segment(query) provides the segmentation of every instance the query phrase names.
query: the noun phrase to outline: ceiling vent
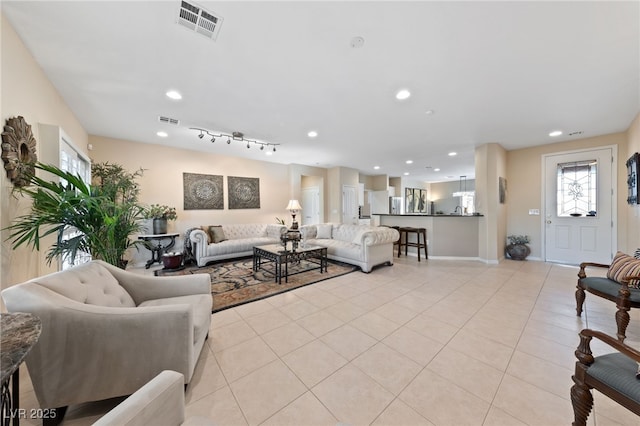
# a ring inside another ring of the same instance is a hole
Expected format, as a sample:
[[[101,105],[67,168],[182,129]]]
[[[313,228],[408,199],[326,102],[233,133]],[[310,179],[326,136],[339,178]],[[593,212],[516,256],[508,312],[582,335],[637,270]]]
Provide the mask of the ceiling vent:
[[[159,122],[174,125],[179,125],[179,120],[177,119],[172,118],[163,116],[159,116]]]
[[[177,23],[212,40],[216,39],[221,25],[223,21],[222,17],[216,16],[212,13],[207,11],[191,2],[181,1],[181,5],[177,19]]]

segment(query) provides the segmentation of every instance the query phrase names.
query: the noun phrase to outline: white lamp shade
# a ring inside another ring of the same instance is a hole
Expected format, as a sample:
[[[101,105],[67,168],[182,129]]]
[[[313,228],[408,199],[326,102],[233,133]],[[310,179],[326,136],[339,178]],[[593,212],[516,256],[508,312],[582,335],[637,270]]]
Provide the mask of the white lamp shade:
[[[289,202],[286,208],[286,209],[291,211],[296,210],[301,210],[302,208],[298,200],[289,200]]]

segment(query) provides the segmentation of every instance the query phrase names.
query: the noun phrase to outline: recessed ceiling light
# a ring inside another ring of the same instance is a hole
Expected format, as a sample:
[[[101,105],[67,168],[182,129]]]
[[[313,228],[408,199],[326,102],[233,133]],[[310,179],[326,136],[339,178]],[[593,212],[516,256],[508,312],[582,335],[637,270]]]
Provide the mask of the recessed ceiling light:
[[[557,131],[553,131],[549,133],[549,136],[552,137],[556,137],[562,135],[562,131],[556,130]]]
[[[455,152],[450,152],[449,151],[448,156],[455,156],[458,154]]]
[[[404,172],[405,177],[406,176],[410,174],[409,172]]]
[[[414,162],[412,160],[408,160],[407,159],[406,164],[411,164]]]
[[[274,155],[273,154],[273,152],[271,151],[267,151],[264,153],[268,156]]]
[[[157,136],[161,137],[165,138],[163,137],[168,137],[168,133],[167,133],[163,131],[159,131],[155,134],[157,134]]]
[[[434,111],[432,110],[429,110],[425,111],[425,114],[429,115],[433,115],[434,113]]]
[[[435,168],[434,170],[435,172],[439,172],[440,170],[440,168]]]
[[[309,131],[307,135],[309,136],[307,137],[314,138],[318,136],[318,132],[313,130],[311,131]]]
[[[411,93],[406,89],[400,89],[396,94],[396,99],[400,100],[404,100],[408,99],[411,95]]]
[[[182,95],[178,92],[174,90],[171,90],[166,92],[166,96],[174,100],[180,100],[182,99]]]
[[[373,167],[375,170],[379,170],[380,168],[380,166],[375,166]]]
[[[359,36],[358,36],[351,38],[350,44],[352,48],[360,48],[364,45],[365,41],[363,37]]]

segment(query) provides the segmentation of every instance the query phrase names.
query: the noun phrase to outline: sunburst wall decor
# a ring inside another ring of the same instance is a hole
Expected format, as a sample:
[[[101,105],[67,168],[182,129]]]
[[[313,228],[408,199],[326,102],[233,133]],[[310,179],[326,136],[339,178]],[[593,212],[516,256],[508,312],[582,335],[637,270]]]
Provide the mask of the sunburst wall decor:
[[[27,124],[22,116],[7,118],[2,135],[2,158],[8,178],[12,181],[15,186],[20,187],[27,185],[35,172],[35,163],[37,162],[36,147],[37,143],[32,133],[31,125]]]

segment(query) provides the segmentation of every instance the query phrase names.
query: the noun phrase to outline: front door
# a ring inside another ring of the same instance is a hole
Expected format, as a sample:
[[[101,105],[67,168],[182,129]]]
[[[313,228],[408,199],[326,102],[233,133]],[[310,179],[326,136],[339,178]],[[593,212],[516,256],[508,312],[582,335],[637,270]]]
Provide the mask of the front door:
[[[544,156],[544,244],[545,261],[556,262],[576,265],[588,261],[609,264],[615,251],[617,228],[613,220],[615,213],[615,199],[617,191],[613,165],[616,160],[616,153],[613,147],[599,149],[587,150]]]

